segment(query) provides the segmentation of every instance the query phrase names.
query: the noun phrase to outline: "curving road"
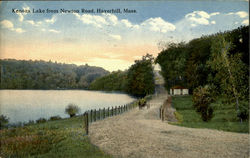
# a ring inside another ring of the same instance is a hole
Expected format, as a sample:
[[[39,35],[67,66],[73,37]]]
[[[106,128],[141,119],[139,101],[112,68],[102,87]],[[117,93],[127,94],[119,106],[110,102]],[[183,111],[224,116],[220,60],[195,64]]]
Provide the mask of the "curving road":
[[[137,108],[118,116],[111,117],[104,120],[98,121],[90,125],[90,131],[89,135],[91,142],[102,150],[112,155],[116,158],[170,158],[174,157],[181,158],[220,158],[225,157],[232,158],[249,157],[249,135],[245,134],[233,133],[207,129],[197,129],[175,126],[159,120],[159,108],[167,98],[167,94],[160,85],[157,90],[158,94],[154,96],[152,100],[147,103],[150,104],[150,109],[144,109],[140,110]]]

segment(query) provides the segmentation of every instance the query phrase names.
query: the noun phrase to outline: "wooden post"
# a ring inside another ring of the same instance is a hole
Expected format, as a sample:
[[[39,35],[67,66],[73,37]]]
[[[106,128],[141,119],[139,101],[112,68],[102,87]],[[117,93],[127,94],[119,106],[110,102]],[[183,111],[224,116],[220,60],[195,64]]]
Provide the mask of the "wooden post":
[[[93,115],[93,111],[91,109],[90,114],[90,122],[94,121],[92,119],[93,116],[91,115]]]
[[[87,136],[89,132],[89,126],[88,117],[88,113],[86,112],[85,111],[84,115],[85,129]]]
[[[115,115],[117,115],[117,106],[115,106]]]
[[[161,120],[161,106],[159,110],[159,116]]]
[[[105,108],[103,108],[103,119],[105,119]]]
[[[94,123],[96,120],[96,108],[94,111]]]
[[[111,116],[113,116],[113,107],[112,105]]]
[[[162,121],[164,121],[164,108],[162,108],[162,115],[161,113],[162,117]]]
[[[99,107],[99,120],[101,120],[101,109]]]
[[[108,106],[108,113],[107,117],[109,117],[110,109],[109,111],[110,108]]]

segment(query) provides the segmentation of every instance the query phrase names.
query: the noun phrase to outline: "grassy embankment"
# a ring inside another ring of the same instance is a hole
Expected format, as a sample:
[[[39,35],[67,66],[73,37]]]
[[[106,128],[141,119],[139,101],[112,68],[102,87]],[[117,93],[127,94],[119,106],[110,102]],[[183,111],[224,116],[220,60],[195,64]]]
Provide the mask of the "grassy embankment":
[[[61,157],[75,157],[73,158],[81,157],[86,158],[84,157],[102,158],[111,157],[101,151],[96,147],[91,144],[88,138],[85,134],[83,117],[81,116],[72,118],[59,120],[36,124],[17,128],[0,130],[1,146],[1,152],[0,157],[37,157],[41,158],[46,157],[54,157],[52,158]]]
[[[181,126],[195,128],[205,128],[214,129],[233,132],[245,133],[249,133],[249,121],[245,121],[241,123],[238,121],[235,109],[232,105],[223,105],[221,101],[218,101],[212,104],[214,111],[214,116],[211,121],[207,122],[202,121],[201,117],[200,116],[194,109],[192,105],[192,96],[176,96],[172,98],[172,104],[174,108],[176,108],[177,112],[176,115],[179,121],[178,123],[171,123]]]

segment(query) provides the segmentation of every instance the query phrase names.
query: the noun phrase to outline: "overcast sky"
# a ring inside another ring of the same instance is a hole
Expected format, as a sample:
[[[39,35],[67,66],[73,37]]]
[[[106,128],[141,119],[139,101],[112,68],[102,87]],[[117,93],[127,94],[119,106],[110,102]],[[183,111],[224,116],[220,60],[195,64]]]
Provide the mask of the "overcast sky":
[[[67,1],[63,2],[0,2],[0,58],[4,59],[9,58],[31,60],[48,60],[67,63],[73,63],[78,65],[87,63],[90,65],[100,66],[110,71],[127,69],[134,61],[147,53],[153,54],[156,57],[160,50],[157,43],[164,42],[176,42],[187,41],[205,35],[236,28],[242,25],[249,25],[249,16],[248,1],[238,1],[177,1],[164,1],[156,2],[144,1],[140,2],[136,1],[125,2],[121,1],[117,2],[112,1],[106,2],[94,2],[90,1],[74,2]],[[65,14],[57,13],[13,13],[12,9],[24,9],[32,11],[34,9],[49,9],[54,10],[67,9],[72,10],[91,9],[95,10],[99,8],[104,9],[127,9],[136,10],[136,13],[116,13],[110,14],[92,13],[88,14],[78,13],[69,13]]]

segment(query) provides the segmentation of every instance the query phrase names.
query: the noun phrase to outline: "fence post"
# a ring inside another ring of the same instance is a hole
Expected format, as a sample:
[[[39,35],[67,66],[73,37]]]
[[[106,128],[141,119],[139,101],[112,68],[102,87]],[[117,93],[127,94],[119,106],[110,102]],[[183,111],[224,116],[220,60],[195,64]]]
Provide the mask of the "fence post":
[[[87,136],[89,132],[88,130],[89,130],[88,126],[89,128],[88,117],[88,113],[86,112],[84,113],[85,125],[85,129]]]
[[[162,108],[162,112],[161,117],[162,115],[162,121],[164,121],[164,108]]]
[[[94,123],[96,120],[96,108],[94,111]]]
[[[110,108],[108,106],[108,113],[107,117],[109,117],[110,109],[109,111]]]
[[[111,116],[113,116],[113,107],[112,105]]]
[[[160,106],[159,112],[160,120],[161,118],[161,108]]]
[[[117,115],[117,106],[115,106],[115,115]]]
[[[103,119],[105,119],[105,108],[103,108]]]
[[[91,110],[90,113],[90,122],[92,122],[92,120],[93,110]]]
[[[99,107],[99,120],[101,120],[101,109]]]

